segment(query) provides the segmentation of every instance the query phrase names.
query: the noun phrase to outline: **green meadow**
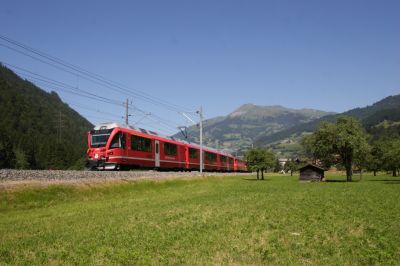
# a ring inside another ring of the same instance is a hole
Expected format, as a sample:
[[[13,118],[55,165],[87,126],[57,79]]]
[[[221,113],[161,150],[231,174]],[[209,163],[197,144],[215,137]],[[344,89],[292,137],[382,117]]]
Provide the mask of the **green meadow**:
[[[98,265],[121,264],[137,265],[150,264],[177,264],[202,265],[206,264],[335,265],[400,265],[400,178],[383,175],[364,175],[362,180],[349,183],[343,182],[345,177],[328,174],[328,182],[318,183],[299,183],[296,176],[268,175],[265,181],[257,181],[251,176],[216,177],[161,181],[144,181],[86,186],[59,185],[42,188],[24,188],[0,191],[0,264],[23,264],[27,265],[58,264],[93,264]]]

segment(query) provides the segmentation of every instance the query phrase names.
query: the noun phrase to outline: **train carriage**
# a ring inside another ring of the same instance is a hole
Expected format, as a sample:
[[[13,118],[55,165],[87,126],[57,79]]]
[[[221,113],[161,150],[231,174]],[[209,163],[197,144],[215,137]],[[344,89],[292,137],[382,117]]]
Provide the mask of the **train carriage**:
[[[171,137],[160,136],[155,132],[133,127],[125,127],[115,123],[105,123],[96,126],[88,134],[88,166],[92,169],[112,170],[141,168],[146,169],[198,171],[200,168],[200,146],[175,139]],[[203,151],[203,169],[206,171],[242,171],[247,169],[244,163],[233,156],[219,152],[204,146]]]
[[[227,170],[228,172],[228,157],[225,155],[220,154],[219,157],[219,161],[220,171],[226,172]]]
[[[187,147],[188,151],[187,152],[187,169],[190,170],[199,170],[200,166],[200,148],[192,144],[189,144]]]
[[[164,169],[169,169],[182,170],[186,168],[186,149],[185,144],[169,139],[166,140],[159,138],[154,142],[158,143],[158,141],[160,146],[159,151],[154,152],[159,154],[159,159],[154,166],[155,168]]]

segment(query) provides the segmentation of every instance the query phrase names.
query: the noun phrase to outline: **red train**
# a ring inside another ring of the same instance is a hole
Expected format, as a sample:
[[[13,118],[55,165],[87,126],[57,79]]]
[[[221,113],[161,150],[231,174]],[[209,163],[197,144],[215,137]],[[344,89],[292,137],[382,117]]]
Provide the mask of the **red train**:
[[[188,171],[199,171],[200,165],[200,146],[195,144],[189,143],[169,137],[161,136],[154,132],[139,128],[128,127],[124,127],[116,123],[105,123],[98,125],[88,133],[88,165],[90,169],[107,170],[132,169],[139,168],[150,169]],[[216,151],[207,147],[203,147],[203,171],[239,172],[245,172],[247,169],[245,161],[239,159],[229,154]]]

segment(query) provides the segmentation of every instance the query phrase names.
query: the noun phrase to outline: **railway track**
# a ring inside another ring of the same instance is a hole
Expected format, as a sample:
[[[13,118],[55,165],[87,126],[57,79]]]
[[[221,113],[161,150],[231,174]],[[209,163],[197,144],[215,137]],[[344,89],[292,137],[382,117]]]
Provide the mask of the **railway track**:
[[[12,187],[19,185],[35,184],[40,185],[63,184],[86,184],[100,182],[126,181],[147,180],[160,180],[165,179],[198,177],[200,176],[199,172],[169,172],[147,171],[84,171],[62,170],[22,170],[0,169],[0,186],[2,189]],[[247,175],[250,173],[229,173],[207,172],[203,176],[222,176],[243,175]]]

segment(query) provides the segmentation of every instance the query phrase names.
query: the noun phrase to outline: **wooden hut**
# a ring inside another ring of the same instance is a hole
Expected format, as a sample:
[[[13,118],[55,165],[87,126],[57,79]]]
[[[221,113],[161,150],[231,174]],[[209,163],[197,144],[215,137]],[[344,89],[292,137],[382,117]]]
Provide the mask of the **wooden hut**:
[[[323,181],[324,177],[324,169],[318,166],[311,164],[307,164],[307,165],[299,169],[300,175],[299,180],[302,181]]]

